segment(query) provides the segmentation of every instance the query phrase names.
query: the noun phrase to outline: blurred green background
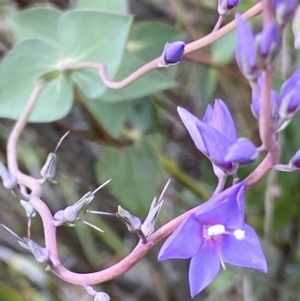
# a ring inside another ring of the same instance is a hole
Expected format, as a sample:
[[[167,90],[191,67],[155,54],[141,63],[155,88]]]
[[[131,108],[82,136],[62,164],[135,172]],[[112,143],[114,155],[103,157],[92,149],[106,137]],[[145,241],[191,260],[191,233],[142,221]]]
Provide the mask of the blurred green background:
[[[6,163],[6,142],[13,123],[24,107],[36,79],[46,73],[49,83],[32,117],[32,121],[23,133],[18,148],[19,162],[22,170],[37,177],[49,152],[53,151],[61,136],[67,131],[71,132],[60,147],[56,184],[46,183],[43,198],[53,213],[74,203],[84,194],[106,180],[112,178],[111,183],[97,194],[89,209],[114,212],[119,204],[141,218],[145,217],[153,197],[159,194],[168,179],[172,179],[159,220],[159,226],[188,209],[208,199],[217,183],[208,160],[199,153],[177,116],[176,108],[179,104],[202,118],[206,105],[221,97],[228,105],[234,116],[239,134],[250,138],[259,146],[257,122],[250,113],[251,90],[239,71],[234,59],[235,31],[204,49],[188,54],[178,66],[153,71],[126,88],[112,91],[103,85],[94,71],[80,71],[65,75],[55,71],[58,62],[66,58],[78,61],[106,61],[110,75],[122,79],[140,66],[160,55],[165,43],[177,40],[192,41],[208,34],[217,20],[217,1],[205,0],[52,0],[46,1],[24,0],[0,0],[0,126],[0,160]],[[286,174],[271,172],[247,193],[247,220],[260,234],[270,270],[267,275],[255,271],[227,266],[227,271],[221,271],[212,284],[194,299],[206,301],[277,301],[300,301],[299,235],[300,231],[300,178],[298,173]],[[22,249],[10,234],[0,228],[0,301],[60,301],[93,300],[83,288],[66,283],[54,276]],[[59,250],[62,263],[73,271],[84,273],[109,267],[131,252],[138,240],[136,236],[128,232],[121,222],[110,217],[101,217],[85,213],[82,217],[106,231],[102,234],[77,222],[74,228],[62,227],[58,228]],[[112,300],[133,301],[161,300],[166,301],[190,300],[187,276],[188,260],[156,262],[160,244],[155,247],[132,269],[116,279],[94,287],[108,293]],[[13,196],[1,186],[1,200],[0,221],[21,236],[27,236],[27,222],[24,210]],[[299,64],[300,55],[292,48],[293,37],[289,26],[284,37],[284,50],[277,61],[274,87],[279,89],[282,82]],[[300,146],[299,116],[280,137],[283,146],[281,162],[286,163]],[[44,246],[41,219],[36,215],[32,224],[32,239]],[[256,166],[258,162],[239,170],[240,179],[246,177]],[[255,0],[244,0],[238,8],[241,13],[255,4]],[[261,17],[256,17],[251,23],[256,32],[261,29]],[[232,20],[232,14],[224,22]]]

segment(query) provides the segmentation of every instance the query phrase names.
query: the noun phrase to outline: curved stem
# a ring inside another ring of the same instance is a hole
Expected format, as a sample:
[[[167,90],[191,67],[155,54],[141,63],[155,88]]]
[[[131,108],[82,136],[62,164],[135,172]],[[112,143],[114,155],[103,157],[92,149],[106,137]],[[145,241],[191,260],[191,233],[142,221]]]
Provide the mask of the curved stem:
[[[112,89],[120,89],[130,84],[136,80],[143,75],[150,71],[160,67],[161,63],[161,57],[158,57],[143,66],[121,81],[115,81],[111,79],[107,73],[106,67],[102,63],[90,62],[75,63],[67,61],[68,62],[61,62],[59,65],[59,71],[74,70],[83,69],[88,68],[97,69],[102,80],[104,84],[108,87]],[[237,22],[233,21],[218,30],[214,31],[202,38],[192,42],[186,45],[185,50],[185,54],[189,53],[204,47],[210,44],[224,36],[236,28],[236,23]],[[242,15],[243,20],[247,20],[258,14],[262,11],[262,7],[261,3],[258,3]]]

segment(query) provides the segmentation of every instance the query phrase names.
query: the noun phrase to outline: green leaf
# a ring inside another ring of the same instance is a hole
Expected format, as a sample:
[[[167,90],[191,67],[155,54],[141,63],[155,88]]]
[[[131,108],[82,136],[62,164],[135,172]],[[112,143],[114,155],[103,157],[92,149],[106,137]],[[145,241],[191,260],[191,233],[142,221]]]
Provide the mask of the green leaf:
[[[26,39],[33,39],[35,38],[51,44],[52,46],[59,47],[58,43],[57,34],[57,21],[61,15],[60,11],[50,8],[33,8],[18,12],[9,18],[9,23],[17,40],[20,41]]]
[[[152,129],[157,123],[158,119],[157,115],[157,111],[150,97],[145,97],[143,98],[134,100],[130,102],[130,105],[129,110],[127,116],[128,121],[132,127],[136,130],[140,132],[146,132]]]
[[[92,115],[95,117],[99,124],[101,124],[110,135],[115,138],[119,137],[122,129],[131,104],[128,102],[112,103],[108,103],[90,99],[83,97],[83,102]]]
[[[54,70],[55,70],[59,57],[58,51],[44,42],[37,40],[26,40],[16,45],[5,58],[0,66],[0,101],[1,105],[0,110],[0,117],[16,119],[20,116],[33,89],[36,81],[39,77]],[[46,113],[52,106],[52,102],[48,100],[44,105],[43,109]],[[37,110],[35,116],[30,118],[31,121],[44,121],[37,118]],[[49,113],[48,120],[50,117]]]
[[[151,202],[156,194],[160,178],[160,165],[158,156],[153,146],[145,140],[138,141],[132,146],[119,149],[109,147],[105,147],[104,154],[98,162],[96,166],[96,173],[99,182],[102,182],[110,178],[112,178],[109,188],[114,196],[117,197],[121,204],[127,209],[137,213],[141,210],[146,211],[149,207]]]
[[[138,98],[143,97],[156,92],[171,88],[175,86],[175,82],[169,78],[165,76],[162,72],[155,70],[148,73],[137,80],[128,86],[122,89],[118,90],[109,89],[100,99],[101,100],[111,102],[116,102],[129,100]],[[145,63],[133,54],[128,51],[125,51],[123,60],[120,68],[116,77],[116,80],[120,80],[126,77],[136,70],[140,67],[144,65]]]
[[[64,117],[68,114],[71,109],[73,101],[73,89],[72,84],[69,78],[65,75],[60,75],[49,82],[42,93],[30,119],[33,122],[49,122],[54,121],[60,119]]]
[[[187,34],[172,27],[166,24],[160,22],[146,21],[140,21],[135,23],[132,28],[128,42],[127,47],[129,51],[135,54],[140,58],[146,61],[152,60],[162,54],[164,46],[167,42],[171,42],[180,40],[184,40],[187,38]]]
[[[61,47],[64,57],[76,62],[87,61],[92,61],[102,63],[106,65],[110,77],[114,78],[121,63],[124,50],[131,24],[131,17],[91,10],[85,10],[83,11],[71,11],[63,14],[58,22],[58,34]],[[107,87],[101,83],[98,72],[94,70],[85,71],[80,71],[72,72],[72,80],[77,84],[84,95],[90,98],[94,98],[98,97],[106,91]]]
[[[219,39],[215,42],[211,44],[212,57],[213,57],[215,63],[219,65],[225,65],[231,62],[235,52],[236,38],[236,31],[232,31],[223,37]]]
[[[93,9],[97,9],[115,13],[122,14],[127,14],[128,12],[128,5],[127,0],[77,0],[76,8],[80,8],[80,9],[84,8]]]

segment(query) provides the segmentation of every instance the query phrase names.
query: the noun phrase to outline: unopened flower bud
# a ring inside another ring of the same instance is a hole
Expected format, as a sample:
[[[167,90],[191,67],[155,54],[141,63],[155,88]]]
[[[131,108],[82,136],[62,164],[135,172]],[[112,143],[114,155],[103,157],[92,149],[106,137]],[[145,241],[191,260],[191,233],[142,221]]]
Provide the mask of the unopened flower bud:
[[[253,88],[252,91],[252,101],[251,105],[250,105],[253,116],[257,119],[259,119],[260,111],[260,103],[261,91],[263,84],[263,82],[262,77],[259,77],[257,81],[257,87]],[[272,124],[276,124],[279,118],[279,111],[280,101],[279,96],[277,91],[273,90],[271,90],[271,116]]]
[[[56,174],[57,158],[56,154],[54,153],[50,153],[48,156],[46,161],[40,172],[41,176],[45,179],[52,179],[54,178]]]
[[[299,5],[296,11],[292,26],[293,31],[294,35],[294,45],[295,49],[300,49],[300,5]]]
[[[50,253],[47,249],[40,246],[30,239],[28,238],[23,238],[23,241],[18,241],[21,246],[31,252],[35,258],[38,262],[43,263],[48,262],[50,258]]]
[[[178,64],[181,60],[184,54],[185,44],[184,42],[180,41],[175,41],[177,42],[167,43],[165,44],[163,52],[162,57],[161,67],[166,67],[166,66]]]
[[[257,60],[256,48],[255,39],[254,35],[251,29],[247,24],[241,17],[238,13],[235,18],[237,25],[237,32],[236,57],[237,63],[241,71],[246,78],[250,81],[255,81],[260,75],[262,71],[262,67],[258,65]]]
[[[99,292],[95,295],[94,300],[95,301],[110,301],[110,296],[106,293],[102,292]]]
[[[123,221],[127,228],[130,232],[135,232],[140,230],[142,225],[141,220],[137,217],[133,216],[130,212],[124,209],[120,206],[118,206],[118,212],[116,213],[118,218],[122,221]]]
[[[300,106],[300,68],[298,68],[291,77],[286,80],[282,86],[280,93],[280,102],[279,114],[282,118],[287,119],[293,117],[294,114],[299,110]]]
[[[281,33],[278,26],[275,21],[271,21],[267,24],[266,24],[261,33],[257,34],[256,37],[257,55],[259,62],[259,63],[263,68],[265,67],[273,61],[280,51],[280,49],[282,41],[281,37]]]
[[[20,202],[21,206],[25,209],[26,215],[29,218],[36,216],[36,212],[34,208],[28,201],[20,200]]]
[[[289,162],[289,166],[290,166],[294,169],[300,169],[300,148],[290,160]]]
[[[18,180],[16,176],[15,176],[11,173],[9,171],[0,161],[0,177],[1,177],[3,182],[3,186],[8,189],[13,189],[18,184]]]
[[[297,0],[273,0],[273,7],[275,14],[275,18],[278,24],[282,27],[286,25],[287,23],[292,21],[297,7]]]
[[[218,13],[221,15],[226,15],[230,13],[235,7],[237,7],[240,2],[240,0],[219,0],[218,3]]]

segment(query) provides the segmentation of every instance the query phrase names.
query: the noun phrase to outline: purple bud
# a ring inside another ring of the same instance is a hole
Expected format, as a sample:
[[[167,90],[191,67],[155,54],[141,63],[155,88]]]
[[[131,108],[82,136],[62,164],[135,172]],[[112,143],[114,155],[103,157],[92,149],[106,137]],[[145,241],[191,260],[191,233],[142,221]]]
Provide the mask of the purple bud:
[[[289,162],[289,166],[293,167],[295,169],[300,169],[300,148],[290,160]]]
[[[262,69],[257,63],[256,46],[254,34],[253,35],[252,31],[245,21],[241,17],[239,14],[236,14],[235,19],[237,23],[237,34],[236,55],[236,59],[239,67],[244,76],[250,81],[254,81],[260,76]]]
[[[162,61],[162,66],[174,65],[179,63],[184,55],[185,43],[181,41],[175,41],[177,42],[167,43],[165,44],[162,56],[163,63]]]
[[[277,24],[273,21],[271,21],[263,28],[262,32],[257,35],[256,34],[257,52],[258,58],[259,58],[263,67],[264,67],[268,64],[271,63],[278,54],[280,50],[282,41],[281,37],[281,33]]]
[[[300,106],[300,68],[298,68],[291,77],[286,80],[282,86],[280,93],[280,98],[281,104],[279,109],[279,113],[281,117],[286,119],[291,117],[299,110]]]
[[[278,24],[282,27],[286,25],[286,23],[291,22],[294,16],[297,6],[297,0],[273,0],[273,8],[275,13],[275,17]]]
[[[218,12],[220,15],[224,15],[228,14],[236,7],[237,7],[240,2],[240,0],[219,0],[218,3]]]
[[[8,189],[12,189],[16,187],[18,183],[18,178],[11,173],[10,173],[8,169],[0,162],[0,177],[1,177],[3,182],[3,186]]]
[[[256,148],[254,144],[249,140],[245,138],[238,138],[236,142],[232,145],[229,148],[227,154],[225,158],[226,161],[234,162],[240,164],[247,164],[252,162],[258,157],[258,153]]]
[[[45,179],[52,179],[55,177],[56,173],[57,157],[55,153],[50,153],[48,156],[46,161],[40,172],[41,176]]]

